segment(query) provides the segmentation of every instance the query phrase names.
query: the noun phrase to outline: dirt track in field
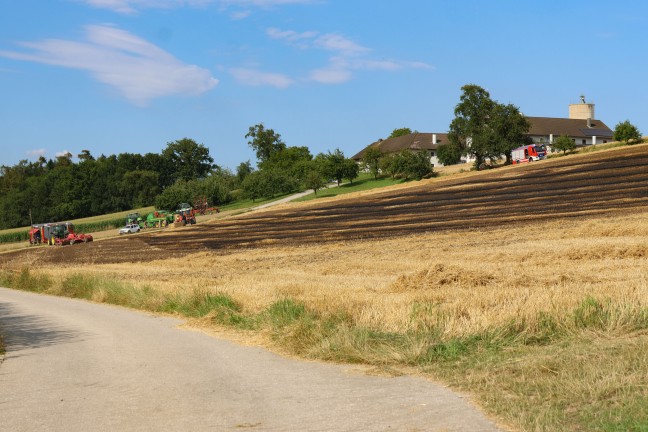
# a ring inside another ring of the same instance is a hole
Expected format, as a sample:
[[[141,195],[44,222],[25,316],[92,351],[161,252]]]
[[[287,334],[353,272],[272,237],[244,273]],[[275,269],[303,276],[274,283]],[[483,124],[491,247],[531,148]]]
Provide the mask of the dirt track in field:
[[[426,231],[481,229],[501,226],[507,223],[528,223],[530,237],[541,236],[541,223],[548,220],[587,217],[648,210],[648,145],[639,145],[492,170],[467,177],[441,179],[414,184],[410,187],[380,191],[370,194],[327,201],[285,206],[279,209],[257,212],[183,228],[62,248],[45,247],[4,255],[12,260],[37,259],[42,262],[107,263],[145,261],[160,259],[206,250],[223,252],[248,247],[266,247],[408,235]]]

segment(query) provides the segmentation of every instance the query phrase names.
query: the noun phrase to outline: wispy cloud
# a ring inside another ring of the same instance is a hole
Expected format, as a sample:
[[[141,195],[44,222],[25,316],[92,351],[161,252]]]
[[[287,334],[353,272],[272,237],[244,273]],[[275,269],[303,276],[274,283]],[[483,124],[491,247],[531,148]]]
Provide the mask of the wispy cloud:
[[[338,52],[345,55],[354,55],[364,53],[371,51],[370,49],[362,46],[339,34],[326,34],[317,38],[314,42],[314,45],[325,50]]]
[[[423,62],[416,62],[387,59],[377,60],[368,57],[373,50],[358,43],[341,34],[335,33],[320,34],[316,31],[297,32],[292,30],[283,30],[273,27],[266,30],[266,35],[273,39],[283,41],[291,46],[303,49],[318,49],[334,53],[328,60],[328,65],[310,71],[306,80],[327,84],[339,84],[344,83],[352,79],[355,71],[382,71],[393,72],[408,69],[418,69],[433,70],[434,67]]]
[[[194,65],[185,64],[160,48],[130,33],[111,26],[86,26],[86,41],[81,42],[56,39],[49,39],[37,42],[24,42],[19,44],[29,52],[0,51],[0,56],[9,58],[83,70],[87,71],[97,80],[113,87],[126,98],[137,105],[145,105],[152,99],[176,94],[185,95],[198,95],[210,90],[218,84],[218,80],[212,77],[209,71]]]
[[[311,40],[317,36],[319,32],[310,31],[299,33],[291,30],[283,31],[279,29],[275,28],[269,28],[266,30],[266,34],[273,39],[284,40],[289,42],[294,43],[306,40]]]
[[[271,86],[279,88],[286,88],[293,84],[293,80],[285,75],[281,74],[265,72],[253,69],[245,68],[233,68],[229,70],[233,77],[240,83],[253,86]]]
[[[237,7],[250,8],[254,7],[261,8],[272,8],[270,7],[292,4],[306,4],[315,3],[315,0],[76,0],[97,8],[107,9],[122,14],[135,14],[144,9],[167,9],[183,7],[205,7],[214,4],[224,8],[232,6]],[[237,12],[239,19],[248,15],[249,11]]]

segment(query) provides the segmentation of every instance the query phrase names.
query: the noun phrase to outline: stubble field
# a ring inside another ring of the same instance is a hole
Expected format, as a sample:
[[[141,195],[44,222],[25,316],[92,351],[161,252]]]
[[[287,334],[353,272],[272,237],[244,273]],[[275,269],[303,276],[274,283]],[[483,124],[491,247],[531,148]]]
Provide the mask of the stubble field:
[[[637,146],[478,173],[471,173],[321,202],[301,204],[214,221],[188,228],[61,248],[40,248],[3,255],[4,282],[19,287],[192,316],[194,325],[223,330],[241,340],[265,345],[284,353],[303,357],[373,365],[379,373],[416,373],[439,379],[471,395],[489,413],[515,430],[647,430],[648,422],[648,344],[648,145]]]

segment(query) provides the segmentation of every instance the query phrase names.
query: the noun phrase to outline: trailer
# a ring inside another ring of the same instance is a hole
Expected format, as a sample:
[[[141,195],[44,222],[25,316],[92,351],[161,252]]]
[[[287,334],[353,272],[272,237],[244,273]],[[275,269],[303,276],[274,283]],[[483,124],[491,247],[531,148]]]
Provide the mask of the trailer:
[[[512,164],[518,164],[528,162],[537,161],[541,160],[545,158],[547,154],[546,147],[543,145],[526,145],[512,150]]]

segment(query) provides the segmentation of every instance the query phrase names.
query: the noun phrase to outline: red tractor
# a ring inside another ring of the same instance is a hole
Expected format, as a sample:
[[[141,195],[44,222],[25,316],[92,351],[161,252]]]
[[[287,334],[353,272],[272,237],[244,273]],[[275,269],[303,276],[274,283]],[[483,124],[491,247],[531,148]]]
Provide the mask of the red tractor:
[[[76,233],[74,225],[68,221],[63,223],[54,223],[33,225],[31,230],[29,232],[30,244],[38,244],[45,243],[51,245],[70,245],[83,242],[84,243],[93,241],[92,235],[88,234]]]
[[[196,214],[193,208],[187,203],[181,203],[178,210],[176,210],[174,218],[174,226],[184,226],[188,224],[192,225],[196,223]]]

